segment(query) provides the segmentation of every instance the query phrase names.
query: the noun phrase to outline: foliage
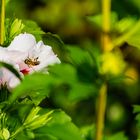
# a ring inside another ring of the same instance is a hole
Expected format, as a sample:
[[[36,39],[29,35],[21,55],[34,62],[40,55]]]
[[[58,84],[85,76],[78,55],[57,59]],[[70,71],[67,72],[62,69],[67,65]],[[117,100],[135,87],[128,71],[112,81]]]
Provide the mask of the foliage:
[[[139,132],[140,130],[140,106],[136,105],[133,112],[136,116],[137,124],[137,129],[133,121],[135,116],[132,114],[131,105],[139,103],[139,82],[140,40],[140,22],[137,17],[139,14],[139,7],[136,1],[131,2],[119,1],[117,2],[112,0],[112,10],[110,18],[111,30],[107,33],[102,32],[102,25],[101,2],[97,0],[94,1],[90,0],[81,1],[77,0],[59,0],[61,1],[54,0],[30,1],[7,0],[7,17],[5,23],[5,41],[3,45],[6,48],[16,36],[25,32],[33,34],[38,41],[43,40],[45,44],[51,46],[54,51],[61,60],[61,64],[57,64],[46,68],[41,71],[26,75],[23,78],[14,67],[4,62],[0,62],[0,68],[5,68],[11,71],[14,75],[20,79],[21,83],[13,89],[9,90],[7,89],[6,85],[1,85],[0,90],[0,139],[7,140],[29,140],[33,139],[50,140],[90,140],[95,139],[96,127],[95,122],[96,118],[96,114],[98,106],[96,104],[101,85],[106,81],[108,88],[108,99],[105,124],[104,136],[104,140],[124,140],[140,138]],[[108,34],[112,43],[112,51],[105,53],[102,52],[100,42],[101,34]],[[16,17],[20,17],[20,19],[14,17],[10,5],[15,5],[15,8]],[[24,19],[28,18],[38,21],[39,26],[35,21]],[[129,6],[132,6],[134,10],[131,11]],[[133,132],[137,130],[137,134]],[[43,31],[42,29],[39,25],[43,27]],[[64,14],[64,9],[66,9]]]

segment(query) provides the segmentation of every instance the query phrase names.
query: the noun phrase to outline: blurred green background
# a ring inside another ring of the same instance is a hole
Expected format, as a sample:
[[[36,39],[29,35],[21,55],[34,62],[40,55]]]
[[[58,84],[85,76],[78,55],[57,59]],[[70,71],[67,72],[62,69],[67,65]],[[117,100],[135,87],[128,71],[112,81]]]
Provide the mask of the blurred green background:
[[[11,0],[7,6],[6,17],[12,17],[22,19],[28,19],[36,21],[41,28],[46,32],[50,32],[58,35],[63,40],[65,48],[70,47],[68,48],[75,47],[79,49],[71,50],[77,53],[73,57],[78,63],[78,58],[83,52],[79,48],[88,48],[93,49],[93,53],[98,56],[98,47],[100,47],[100,36],[101,32],[100,27],[95,23],[91,22],[88,19],[89,16],[94,16],[101,13],[101,0],[19,0]],[[81,65],[81,62],[76,65],[72,64],[72,67],[64,63],[64,71],[61,73],[64,74],[64,78],[67,79],[75,74],[76,77],[78,77],[79,83],[78,82],[79,87],[70,90],[72,83],[68,84],[65,84],[60,87],[56,87],[51,94],[49,99],[48,97],[42,104],[42,106],[46,106],[52,108],[61,108],[72,117],[73,122],[80,127],[90,125],[94,122],[95,124],[96,104],[96,98],[98,94],[98,90],[101,82],[95,69],[88,64],[90,57],[84,54],[85,60],[84,59]],[[134,80],[127,79],[125,82],[117,82],[109,84],[108,99],[106,117],[106,127],[105,132],[106,134],[115,133],[119,131],[124,131],[127,136],[132,140],[136,139],[137,132],[136,127],[135,114],[133,114],[133,104],[140,104],[140,88],[139,86],[140,82],[139,78],[140,70],[140,51],[133,47],[129,47],[128,43],[123,43],[120,48],[120,50],[127,65],[125,72],[125,74],[133,78]],[[137,20],[140,15],[140,1],[136,0],[112,0],[112,11],[116,12],[118,20],[120,20],[127,17],[133,20]],[[58,49],[54,48],[63,62],[67,63],[67,59],[64,57],[65,53]],[[117,36],[119,35],[116,30],[112,30],[112,35]],[[88,83],[92,83],[95,91],[91,91],[93,88],[89,87]],[[81,82],[85,84],[84,87],[80,85]],[[84,91],[88,95],[81,95]],[[79,97],[75,96],[75,94],[79,94]]]

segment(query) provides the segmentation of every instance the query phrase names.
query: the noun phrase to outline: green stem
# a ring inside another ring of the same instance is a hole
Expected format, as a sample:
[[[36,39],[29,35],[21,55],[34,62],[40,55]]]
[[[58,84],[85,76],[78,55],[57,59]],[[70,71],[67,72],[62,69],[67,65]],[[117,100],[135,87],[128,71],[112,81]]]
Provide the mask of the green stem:
[[[102,24],[103,22],[102,27],[103,32],[102,37],[102,43],[101,41],[102,45],[102,48],[103,52],[110,51],[111,51],[112,47],[112,44],[109,36],[110,30],[110,19],[111,5],[111,0],[102,0],[102,18],[103,16],[102,20]]]
[[[99,93],[98,106],[97,119],[96,134],[96,140],[102,140],[103,135],[104,121],[105,112],[106,106],[107,92],[107,85],[105,82],[101,87]]]
[[[0,31],[0,44],[3,45],[5,36],[5,0],[1,0],[1,18]]]
[[[104,53],[108,52],[112,50],[112,43],[109,36],[110,28],[110,20],[111,4],[111,0],[102,0],[102,13],[103,19],[102,24],[103,22],[102,28],[103,32],[102,37],[102,42],[101,42],[103,53]],[[103,136],[104,124],[105,114],[107,98],[107,82],[105,81],[101,87],[99,93],[98,103],[97,114],[96,131],[96,140],[102,140]]]

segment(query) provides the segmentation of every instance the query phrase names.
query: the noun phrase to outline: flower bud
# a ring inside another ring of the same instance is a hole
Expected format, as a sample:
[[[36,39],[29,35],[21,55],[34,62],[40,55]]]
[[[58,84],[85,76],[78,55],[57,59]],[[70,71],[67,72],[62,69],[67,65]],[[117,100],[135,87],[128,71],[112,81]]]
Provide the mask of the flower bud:
[[[2,133],[2,138],[4,138],[4,140],[8,140],[10,136],[10,134],[7,128],[3,128],[2,131],[1,135]],[[0,137],[1,137],[1,136],[0,135]]]
[[[24,23],[23,25],[22,20],[16,19],[15,19],[12,24],[11,27],[10,34],[10,38],[14,38],[16,35],[20,34],[23,28],[24,28]]]

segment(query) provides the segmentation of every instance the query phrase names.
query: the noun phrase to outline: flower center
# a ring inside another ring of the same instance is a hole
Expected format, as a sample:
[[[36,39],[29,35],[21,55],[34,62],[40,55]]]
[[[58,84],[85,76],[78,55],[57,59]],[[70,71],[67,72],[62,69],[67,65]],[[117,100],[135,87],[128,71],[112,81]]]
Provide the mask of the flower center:
[[[29,70],[28,69],[24,69],[19,71],[21,72],[25,75],[29,74]]]

